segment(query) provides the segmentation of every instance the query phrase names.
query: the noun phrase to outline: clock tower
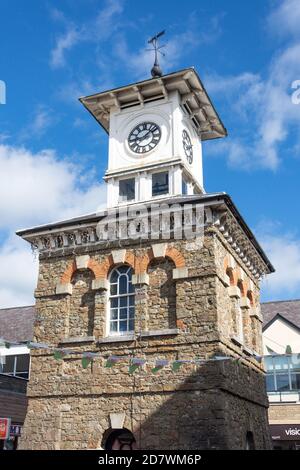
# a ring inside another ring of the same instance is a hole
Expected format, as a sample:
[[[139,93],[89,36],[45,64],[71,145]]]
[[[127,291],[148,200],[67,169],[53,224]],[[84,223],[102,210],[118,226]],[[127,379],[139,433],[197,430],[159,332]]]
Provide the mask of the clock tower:
[[[230,197],[224,193],[205,194],[202,173],[202,141],[226,136],[226,131],[195,70],[190,68],[163,76],[156,60],[151,79],[81,98],[81,102],[109,135],[108,166],[104,178],[107,183],[108,201],[106,210],[16,232],[39,254],[39,275],[36,291],[35,343],[31,343],[31,373],[27,391],[28,409],[19,449],[142,449],[147,450],[270,449],[264,369],[262,362],[262,320],[259,297],[260,279],[275,270]]]
[[[130,203],[143,202],[184,195],[204,194],[202,163],[202,141],[226,136],[226,131],[212,104],[200,79],[193,67],[174,73],[85,97],[80,100],[109,135],[109,146],[108,167],[104,178],[107,183],[107,202],[108,208]]]

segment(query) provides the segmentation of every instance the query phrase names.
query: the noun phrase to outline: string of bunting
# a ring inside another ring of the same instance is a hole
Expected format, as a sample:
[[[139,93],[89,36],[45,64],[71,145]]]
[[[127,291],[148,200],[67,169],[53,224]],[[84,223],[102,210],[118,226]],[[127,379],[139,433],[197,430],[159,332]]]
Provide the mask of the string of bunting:
[[[198,358],[192,359],[183,359],[169,360],[165,359],[147,360],[143,358],[130,356],[121,356],[111,355],[107,358],[100,353],[88,352],[81,352],[74,350],[63,348],[56,348],[45,343],[42,343],[29,341],[25,345],[30,349],[42,349],[52,351],[54,359],[58,360],[62,360],[67,356],[72,355],[81,355],[82,359],[81,360],[82,366],[85,370],[95,359],[99,358],[105,360],[104,368],[113,368],[118,362],[127,361],[129,362],[128,369],[129,374],[134,374],[137,370],[142,368],[146,363],[152,365],[151,371],[154,375],[170,365],[173,372],[178,372],[184,364],[190,364],[199,365],[213,361],[225,361],[229,360],[238,361],[241,359],[228,356],[217,356],[207,359]],[[13,346],[20,346],[20,343],[11,342],[0,338],[0,347],[3,346],[8,349]],[[258,362],[262,362],[262,356],[255,355],[254,357]]]

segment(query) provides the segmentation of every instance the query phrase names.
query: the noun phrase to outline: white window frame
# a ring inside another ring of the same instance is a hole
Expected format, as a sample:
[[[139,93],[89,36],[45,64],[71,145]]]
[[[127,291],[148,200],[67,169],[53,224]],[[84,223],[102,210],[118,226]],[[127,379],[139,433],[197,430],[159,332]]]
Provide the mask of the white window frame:
[[[119,278],[121,274],[122,275],[126,275],[128,284],[130,283],[128,274],[130,270],[132,270],[131,266],[123,264],[114,268],[111,272],[109,276],[108,304],[107,327],[107,336],[124,336],[129,335],[134,333],[135,311],[135,291],[131,292],[126,292],[125,294],[121,294],[120,295],[118,291],[117,294],[111,295],[111,286],[117,284],[115,285],[119,286],[119,281],[112,283],[111,280],[113,273],[117,271],[124,266],[128,268],[127,273],[119,273]],[[120,318],[120,312],[121,308],[127,308],[127,330],[123,331],[120,331],[120,322],[125,320]],[[126,307],[118,305],[118,307],[111,307],[111,299],[120,299],[126,297],[128,298]],[[117,325],[117,331],[111,331],[111,322],[115,322]],[[117,319],[111,319],[112,310],[115,310],[117,313]],[[129,322],[133,320],[133,328],[131,331],[129,328]],[[133,310],[133,318],[130,318],[130,308],[134,309]],[[129,299],[133,297],[133,301],[131,307],[129,304]]]
[[[161,171],[156,171],[152,173],[151,174],[151,197],[154,198],[159,198],[163,197],[168,196],[171,194],[170,191],[171,179],[171,175],[169,170],[159,170]],[[161,194],[154,195],[153,192],[153,176],[163,173],[168,174],[168,192]]]
[[[137,180],[135,176],[128,176],[128,177],[120,179],[119,178],[118,185],[118,203],[123,204],[135,202],[137,199]],[[126,181],[127,180],[133,180],[134,182],[134,198],[129,200],[128,199],[124,200],[121,200],[120,195],[120,184],[122,181]]]

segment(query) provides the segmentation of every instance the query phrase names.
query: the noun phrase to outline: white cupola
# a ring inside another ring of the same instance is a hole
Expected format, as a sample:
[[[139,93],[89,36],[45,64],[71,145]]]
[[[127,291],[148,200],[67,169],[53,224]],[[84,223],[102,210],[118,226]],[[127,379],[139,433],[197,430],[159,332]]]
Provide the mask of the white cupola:
[[[107,206],[112,208],[122,204],[148,201],[188,194],[204,193],[202,163],[202,141],[227,136],[226,131],[211,102],[195,70],[191,68],[122,87],[79,99],[109,135],[109,144],[108,167],[104,177],[108,188]]]

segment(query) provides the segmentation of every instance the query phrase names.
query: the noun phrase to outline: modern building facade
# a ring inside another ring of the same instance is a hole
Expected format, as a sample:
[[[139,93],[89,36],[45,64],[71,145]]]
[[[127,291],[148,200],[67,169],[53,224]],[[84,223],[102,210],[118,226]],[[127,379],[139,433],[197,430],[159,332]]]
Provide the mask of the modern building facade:
[[[0,309],[0,418],[8,419],[10,423],[10,430],[8,440],[0,439],[0,449],[12,450],[16,449],[21,435],[27,408],[27,400],[26,393],[30,370],[30,352],[26,344],[33,339],[33,330],[35,311],[33,306],[27,307],[20,307]],[[6,348],[4,340],[15,344]]]
[[[262,308],[264,320],[263,335],[264,351],[265,357],[264,361],[267,372],[267,390],[270,404],[269,413],[269,420],[274,449],[287,449],[300,450],[300,300],[292,300],[288,301],[282,301],[263,303]]]
[[[57,348],[65,348],[64,357],[56,361],[49,349],[31,351],[31,375],[28,388],[29,405],[20,449],[109,449],[132,448],[155,449],[267,449],[271,447],[268,425],[264,370],[262,364],[262,320],[259,298],[259,283],[262,276],[273,271],[273,267],[228,195],[205,193],[202,175],[202,141],[226,136],[226,131],[194,68],[181,71],[82,98],[81,102],[109,135],[108,167],[105,177],[108,189],[108,202],[106,211],[17,232],[39,252],[40,263],[36,299],[35,341]],[[84,369],[81,363],[83,354],[94,354],[94,360]],[[140,363],[134,373],[129,373],[128,364]],[[181,367],[170,368],[175,362]]]

